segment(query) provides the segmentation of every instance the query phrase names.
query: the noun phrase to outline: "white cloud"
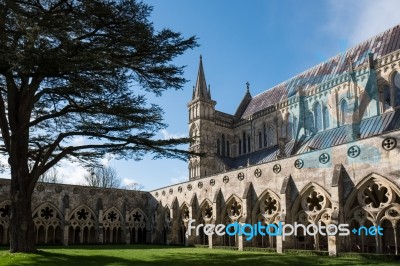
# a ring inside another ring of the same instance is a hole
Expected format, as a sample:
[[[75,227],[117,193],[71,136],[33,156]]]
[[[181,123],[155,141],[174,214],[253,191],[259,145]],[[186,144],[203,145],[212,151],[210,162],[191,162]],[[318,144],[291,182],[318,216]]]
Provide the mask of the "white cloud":
[[[84,175],[88,173],[86,169],[79,165],[75,163],[73,163],[69,161],[63,161],[57,168],[58,173],[59,173],[62,178],[63,183],[68,184],[84,184]]]
[[[124,178],[121,180],[122,186],[131,186],[137,184],[138,182],[133,179],[125,178]]]
[[[371,37],[384,31],[400,22],[399,9],[400,11],[400,1],[396,0],[382,0],[378,1],[374,0],[363,0],[343,1],[331,0],[330,3],[332,15],[330,22],[324,29],[329,31],[338,36],[346,39],[351,46],[355,45],[366,40]]]
[[[162,135],[164,139],[173,139],[187,137],[187,135],[185,134],[176,134],[170,133],[166,130],[164,129],[159,132],[162,134]]]

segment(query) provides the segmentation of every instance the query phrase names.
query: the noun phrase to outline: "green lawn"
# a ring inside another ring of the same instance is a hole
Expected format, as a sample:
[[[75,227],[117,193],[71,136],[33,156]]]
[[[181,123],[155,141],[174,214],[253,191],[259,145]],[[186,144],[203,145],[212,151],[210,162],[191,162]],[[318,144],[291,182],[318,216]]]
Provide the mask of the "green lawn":
[[[21,254],[9,254],[6,247],[0,248],[0,265],[55,265],[59,266],[68,265],[81,265],[86,266],[93,265],[97,266],[104,265],[183,265],[187,266],[202,265],[272,265],[299,265],[303,266],[314,265],[399,265],[400,261],[390,260],[378,260],[365,258],[361,256],[331,258],[326,256],[289,254],[280,254],[248,251],[242,252],[230,250],[199,248],[193,248],[143,245],[123,246],[114,246],[107,245],[103,246],[81,246],[59,247],[41,247],[38,254],[29,255]]]

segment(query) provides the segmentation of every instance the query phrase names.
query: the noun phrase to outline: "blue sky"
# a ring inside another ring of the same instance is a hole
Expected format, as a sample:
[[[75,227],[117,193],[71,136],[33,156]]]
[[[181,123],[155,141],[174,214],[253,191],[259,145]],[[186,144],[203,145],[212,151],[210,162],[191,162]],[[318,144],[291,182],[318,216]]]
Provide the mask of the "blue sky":
[[[245,92],[246,82],[250,82],[250,90],[253,96],[295,75],[400,22],[398,12],[400,8],[400,1],[389,0],[309,1],[256,0],[252,1],[224,0],[194,0],[190,1],[178,0],[144,0],[154,8],[151,18],[156,29],[167,27],[180,32],[187,37],[196,34],[200,46],[176,59],[174,63],[186,66],[184,77],[190,81],[185,85],[183,90],[171,90],[159,97],[146,93],[149,102],[156,103],[164,109],[165,122],[170,126],[160,133],[159,137],[182,136],[188,135],[188,119],[187,104],[191,98],[192,88],[195,84],[199,59],[199,55],[202,54],[207,83],[211,85],[212,98],[217,101],[216,109],[233,114]],[[188,180],[187,162],[175,160],[152,160],[149,156],[140,161],[126,161],[104,160],[104,162],[115,167],[125,184],[134,181],[143,185],[145,191]],[[59,171],[63,176],[66,183],[82,183],[83,169],[69,163],[63,163]]]

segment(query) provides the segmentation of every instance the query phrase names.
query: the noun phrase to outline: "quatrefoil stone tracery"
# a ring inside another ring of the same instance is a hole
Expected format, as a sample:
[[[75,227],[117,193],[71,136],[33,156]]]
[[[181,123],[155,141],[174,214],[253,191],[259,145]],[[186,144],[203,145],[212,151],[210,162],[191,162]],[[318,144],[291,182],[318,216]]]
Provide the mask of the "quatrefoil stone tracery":
[[[280,164],[275,164],[273,167],[273,171],[276,175],[277,174],[281,171],[281,167]]]
[[[397,141],[396,139],[392,137],[387,137],[389,138],[385,138],[382,142],[382,145],[383,149],[387,150],[388,151],[394,149],[397,145]]]
[[[244,173],[242,172],[240,172],[237,177],[238,179],[238,180],[242,181],[244,178]]]
[[[329,162],[330,158],[330,156],[326,153],[324,153],[320,155],[319,158],[319,162],[323,164],[325,164]]]
[[[304,164],[304,161],[301,159],[297,159],[294,164],[295,168],[299,169],[303,168]]]
[[[359,155],[361,151],[359,147],[357,146],[353,146],[349,148],[347,152],[348,156],[352,158],[354,158],[358,156],[359,156]]]

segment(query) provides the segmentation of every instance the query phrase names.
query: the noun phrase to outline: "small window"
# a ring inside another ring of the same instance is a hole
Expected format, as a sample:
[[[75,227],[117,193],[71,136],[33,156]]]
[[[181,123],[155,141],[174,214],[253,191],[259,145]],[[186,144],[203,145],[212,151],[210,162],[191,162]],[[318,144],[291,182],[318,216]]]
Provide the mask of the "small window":
[[[394,87],[395,93],[394,93],[396,101],[396,106],[399,106],[400,104],[400,73],[397,72],[394,77]]]
[[[246,135],[244,131],[243,133],[243,152],[245,155],[246,151]]]
[[[225,136],[226,135],[222,134],[222,146],[221,151],[222,149],[222,155],[225,156],[226,154],[225,140]]]
[[[325,130],[329,128],[329,112],[327,107],[325,105],[323,108],[323,129]]]
[[[319,102],[316,102],[314,106],[314,110],[315,126],[316,132],[321,131],[322,129],[322,119],[321,110],[321,106]]]
[[[348,105],[346,100],[342,100],[340,107],[340,121],[341,125],[344,125],[346,123],[346,119],[348,111]]]

